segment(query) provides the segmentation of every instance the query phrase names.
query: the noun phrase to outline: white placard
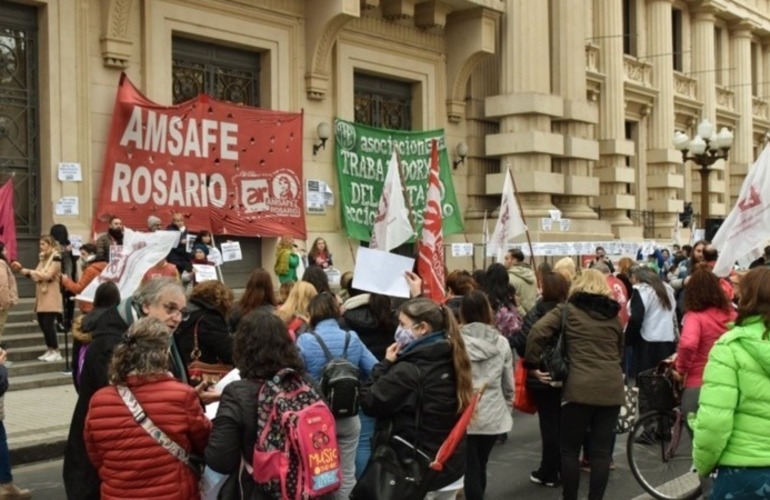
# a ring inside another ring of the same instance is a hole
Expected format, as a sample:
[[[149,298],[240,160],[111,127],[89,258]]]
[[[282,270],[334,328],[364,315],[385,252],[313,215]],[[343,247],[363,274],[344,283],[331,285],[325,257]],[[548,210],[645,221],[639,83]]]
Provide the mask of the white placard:
[[[216,269],[215,265],[197,264],[193,264],[193,269],[195,273],[195,281],[199,283],[205,281],[218,280]]]
[[[560,230],[563,232],[569,231],[571,226],[571,219],[561,219],[559,220],[560,226]]]
[[[188,233],[186,241],[186,251],[188,254],[192,254],[192,249],[196,241],[197,237],[197,235],[193,235]]]
[[[472,257],[474,252],[473,243],[451,243],[451,253],[452,257]]]
[[[69,196],[60,198],[58,202],[56,203],[55,212],[56,215],[79,215],[79,198],[76,196]]]
[[[354,273],[354,288],[364,291],[378,293],[393,297],[409,298],[410,294],[409,287],[405,277],[405,273],[412,270],[414,265],[414,259],[383,251],[363,247],[359,247],[356,258]]]
[[[228,262],[242,260],[242,253],[240,243],[236,241],[228,241],[221,244],[222,262]]]
[[[83,243],[82,236],[78,235],[71,235],[69,236],[71,247],[72,255],[76,257],[80,257],[80,249]]]
[[[693,239],[692,237],[693,242],[702,241],[700,240],[705,240],[705,236],[706,232],[705,229],[702,229],[698,228],[693,231]]]
[[[549,210],[550,218],[551,220],[555,221],[559,221],[561,220],[561,216],[562,214],[560,210],[556,209],[554,210]]]
[[[332,190],[326,182],[321,181],[321,190],[324,196],[324,201],[327,206],[333,206],[335,202],[334,194]]]
[[[212,263],[213,265],[218,266],[222,265],[223,261],[222,255],[218,248],[214,247],[209,247],[208,261]]]
[[[58,181],[82,182],[82,169],[80,163],[68,162],[63,162],[58,164]]]
[[[549,218],[541,218],[541,229],[544,231],[551,231],[552,227],[553,219]]]
[[[338,269],[332,268],[326,268],[324,270],[327,276],[330,285],[339,286],[341,281],[341,273]]]

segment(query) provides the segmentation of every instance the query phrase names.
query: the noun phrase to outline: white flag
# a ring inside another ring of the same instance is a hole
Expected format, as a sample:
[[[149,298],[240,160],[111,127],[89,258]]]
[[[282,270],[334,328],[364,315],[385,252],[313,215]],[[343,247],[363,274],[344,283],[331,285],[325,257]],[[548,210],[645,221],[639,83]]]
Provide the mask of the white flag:
[[[93,302],[95,292],[99,285],[106,281],[114,281],[118,287],[122,299],[132,295],[139,286],[144,275],[149,269],[167,256],[171,249],[177,246],[181,235],[180,231],[158,231],[151,233],[137,232],[125,228],[121,251],[116,257],[75,299],[87,302]]]
[[[397,154],[394,150],[391,158],[379,203],[378,209],[373,228],[369,248],[378,249],[388,251],[399,246],[413,237],[414,231],[409,220],[409,214],[405,203],[400,176]]]
[[[719,257],[714,269],[715,274],[726,277],[733,268],[735,262],[743,257],[770,238],[770,148],[766,147],[758,159],[751,168],[743,184],[736,204],[731,211],[713,239],[712,243],[719,252]]]
[[[526,232],[527,228],[524,221],[516,201],[510,168],[507,168],[506,173],[499,214],[495,228],[489,242],[489,253],[496,255],[497,262],[502,263],[504,254],[507,249],[507,243],[513,238]]]

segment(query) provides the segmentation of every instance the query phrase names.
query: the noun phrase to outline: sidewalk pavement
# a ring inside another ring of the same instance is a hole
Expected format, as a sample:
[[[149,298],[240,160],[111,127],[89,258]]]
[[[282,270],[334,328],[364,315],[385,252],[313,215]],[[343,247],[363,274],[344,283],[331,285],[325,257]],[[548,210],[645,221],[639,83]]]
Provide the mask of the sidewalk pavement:
[[[4,423],[11,453],[11,463],[15,466],[25,463],[62,457],[72,415],[78,396],[72,384],[58,386],[7,392],[4,399],[5,417]]]

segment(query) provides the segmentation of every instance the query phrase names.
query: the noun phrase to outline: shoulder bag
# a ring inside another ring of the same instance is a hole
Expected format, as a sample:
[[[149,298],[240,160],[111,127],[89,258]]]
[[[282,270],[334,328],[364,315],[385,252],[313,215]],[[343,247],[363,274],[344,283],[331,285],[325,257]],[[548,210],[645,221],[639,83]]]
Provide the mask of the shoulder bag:
[[[414,444],[392,433],[392,422],[385,438],[375,447],[363,472],[352,492],[350,498],[354,500],[421,500],[424,495],[421,488],[422,482],[429,468],[431,460],[425,453],[421,451],[419,438],[422,419],[422,391],[419,368],[416,368],[418,385],[416,395],[415,427],[417,431],[418,441]]]
[[[174,441],[159,428],[154,423],[145,412],[133,394],[127,386],[120,385],[115,388],[132,415],[135,421],[162,447],[185,465],[199,478],[202,474],[202,464],[197,464],[198,461],[193,459],[192,455]]]
[[[567,353],[567,345],[566,332],[568,317],[568,304],[565,303],[562,308],[561,329],[556,345],[545,352],[543,358],[543,362],[553,382],[566,382],[569,371],[569,359]]]
[[[198,341],[198,328],[201,318],[199,318],[195,324],[193,333],[194,339],[194,346],[190,356],[191,360],[187,367],[188,379],[191,385],[196,386],[203,382],[214,384],[218,383],[223,377],[233,369],[233,366],[225,363],[207,363],[200,361],[201,352]]]

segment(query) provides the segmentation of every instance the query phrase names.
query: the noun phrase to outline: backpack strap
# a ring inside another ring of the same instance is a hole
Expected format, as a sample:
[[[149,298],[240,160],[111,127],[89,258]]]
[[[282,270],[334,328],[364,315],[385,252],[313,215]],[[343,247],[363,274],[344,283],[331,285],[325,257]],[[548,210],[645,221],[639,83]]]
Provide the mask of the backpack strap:
[[[333,360],[333,356],[328,348],[324,342],[318,334],[314,332],[310,332],[315,338],[322,349],[327,360],[329,362]],[[347,342],[346,340],[345,349],[345,353],[347,350]]]
[[[342,356],[343,358],[347,359],[347,355],[348,349],[350,342],[351,334],[350,336],[350,331],[346,331],[346,334],[344,348]]]

